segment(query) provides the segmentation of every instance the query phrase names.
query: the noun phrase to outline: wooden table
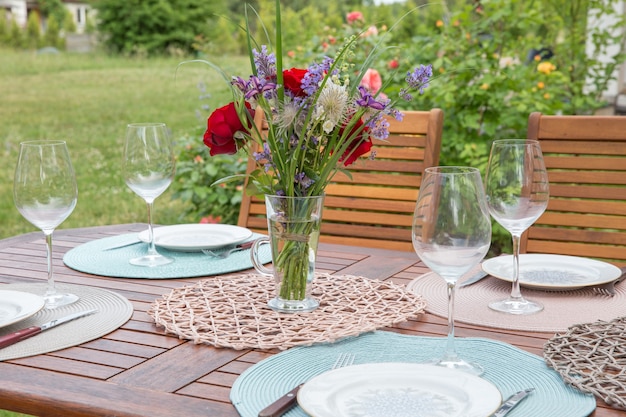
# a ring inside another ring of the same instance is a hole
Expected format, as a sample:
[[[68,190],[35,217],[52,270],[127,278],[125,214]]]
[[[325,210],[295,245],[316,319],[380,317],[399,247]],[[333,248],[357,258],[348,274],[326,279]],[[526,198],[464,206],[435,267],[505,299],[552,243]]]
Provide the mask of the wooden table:
[[[236,417],[238,413],[229,401],[229,391],[234,381],[245,369],[277,351],[219,349],[203,345],[199,346],[164,334],[146,313],[151,302],[173,288],[188,284],[199,279],[154,280],[109,278],[85,274],[68,268],[63,264],[62,257],[67,250],[91,240],[144,229],[146,225],[132,224],[56,231],[54,242],[54,264],[57,281],[103,288],[115,291],[129,299],[135,308],[132,318],[119,329],[97,340],[49,354],[0,362],[0,408],[40,416],[147,416],[156,417],[189,416]],[[322,272],[358,275],[406,284],[419,275],[428,271],[414,253],[400,252],[333,245],[321,245],[317,267]],[[30,233],[0,241],[0,284],[38,282],[46,280],[46,266],[44,241],[42,233]],[[543,343],[552,335],[540,333],[498,330],[459,324],[456,329],[457,336],[491,338],[514,345],[541,356]],[[427,314],[420,319],[399,324],[390,330],[408,334],[435,336],[446,335],[446,319]],[[594,417],[626,416],[626,412],[613,409],[600,401]]]

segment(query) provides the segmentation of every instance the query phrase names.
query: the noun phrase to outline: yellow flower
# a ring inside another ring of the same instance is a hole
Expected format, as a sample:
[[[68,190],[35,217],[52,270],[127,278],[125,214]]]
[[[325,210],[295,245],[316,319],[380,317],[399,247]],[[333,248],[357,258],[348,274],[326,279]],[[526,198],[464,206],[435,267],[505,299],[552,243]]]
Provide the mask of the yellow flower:
[[[545,93],[543,96],[543,98],[547,100],[551,98],[550,94],[549,93]]]
[[[437,20],[436,23],[436,27],[442,27],[444,24],[445,23],[441,20]]]
[[[537,83],[537,87],[540,89],[542,89],[546,86],[545,85],[544,83],[540,81],[540,82]]]
[[[556,70],[556,66],[549,62],[545,61],[538,64],[537,69],[538,71],[547,75],[549,75],[552,71]]]
[[[485,90],[487,90],[489,88],[489,84],[485,83],[483,83],[480,87],[480,89]]]

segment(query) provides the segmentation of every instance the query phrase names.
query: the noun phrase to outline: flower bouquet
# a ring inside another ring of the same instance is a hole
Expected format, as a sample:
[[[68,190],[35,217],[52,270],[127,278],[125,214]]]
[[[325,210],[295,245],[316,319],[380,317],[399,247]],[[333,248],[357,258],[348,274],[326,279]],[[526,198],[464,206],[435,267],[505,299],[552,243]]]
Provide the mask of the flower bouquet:
[[[401,120],[402,115],[394,106],[396,102],[381,93],[385,86],[374,92],[364,79],[378,52],[375,47],[365,61],[355,66],[351,60],[361,38],[357,35],[349,36],[335,55],[310,64],[307,68],[283,68],[282,54],[280,1],[276,0],[275,52],[270,51],[266,45],[260,45],[252,38],[246,19],[246,28],[252,75],[246,79],[235,75],[230,81],[233,94],[233,101],[217,109],[209,116],[204,141],[211,155],[235,153],[244,148],[257,162],[257,169],[249,174],[246,193],[276,197],[276,206],[269,209],[275,218],[268,218],[270,237],[279,236],[272,243],[274,276],[279,284],[278,297],[285,300],[301,300],[306,298],[307,283],[312,280],[321,213],[301,203],[300,199],[323,198],[325,188],[337,172],[341,171],[367,153],[373,158],[372,139],[385,140],[388,136],[387,116]],[[420,65],[406,75],[407,87],[401,90],[398,99],[412,100],[411,91],[422,93],[432,75],[432,66]],[[267,131],[261,129],[260,116],[265,120]],[[314,220],[302,220],[314,211]],[[294,216],[301,220],[293,221]]]

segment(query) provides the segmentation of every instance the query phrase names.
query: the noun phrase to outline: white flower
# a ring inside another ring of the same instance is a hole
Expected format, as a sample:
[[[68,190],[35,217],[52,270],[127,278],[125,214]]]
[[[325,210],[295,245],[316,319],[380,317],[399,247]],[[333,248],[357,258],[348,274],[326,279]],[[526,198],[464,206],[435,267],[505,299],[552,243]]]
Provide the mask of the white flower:
[[[325,85],[319,95],[316,105],[316,118],[324,121],[323,128],[326,133],[330,133],[342,120],[345,114],[348,106],[349,95],[346,87],[334,83],[329,80]]]
[[[291,126],[298,127],[298,117],[300,108],[293,102],[291,101],[285,103],[280,110],[280,112],[275,116],[277,120],[279,126],[284,129],[287,129]]]

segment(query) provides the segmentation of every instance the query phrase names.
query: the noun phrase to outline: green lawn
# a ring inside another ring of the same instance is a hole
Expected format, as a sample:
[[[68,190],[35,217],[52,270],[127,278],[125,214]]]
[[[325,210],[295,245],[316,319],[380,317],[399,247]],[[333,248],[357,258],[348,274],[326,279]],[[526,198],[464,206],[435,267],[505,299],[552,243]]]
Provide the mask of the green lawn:
[[[167,123],[175,140],[187,134],[198,134],[198,128],[205,123],[196,114],[202,104],[197,84],[204,81],[212,97],[210,103],[212,107],[224,105],[228,100],[230,93],[226,82],[217,72],[202,64],[188,64],[176,70],[183,58],[128,59],[97,54],[69,54],[39,55],[32,52],[17,52],[0,49],[0,133],[2,160],[0,177],[0,239],[37,230],[22,218],[14,206],[12,194],[13,178],[20,141],[39,139],[61,139],[67,141],[77,177],[80,198],[74,212],[59,228],[65,228],[147,221],[147,214],[144,202],[127,188],[120,174],[120,164],[126,123],[148,121],[159,121]],[[199,221],[194,218],[180,219],[181,203],[171,199],[171,190],[155,200],[155,222],[163,224]],[[248,64],[244,58],[225,59],[220,56],[219,63],[227,72],[237,73]],[[0,417],[15,417],[20,415],[0,410]]]
[[[146,211],[144,202],[127,188],[120,174],[120,165],[126,123],[148,121],[160,121],[169,124],[174,140],[186,134],[198,134],[198,128],[206,122],[198,118],[197,112],[202,105],[198,83],[204,82],[211,97],[209,104],[213,107],[220,106],[228,101],[230,93],[226,82],[217,72],[206,65],[195,63],[176,68],[183,58],[135,59],[108,56],[101,54],[41,54],[0,50],[0,137],[2,144],[3,163],[0,172],[0,238],[37,230],[22,218],[13,205],[12,192],[13,175],[20,141],[38,139],[62,139],[67,141],[77,176],[79,191],[79,201],[73,213],[59,228],[64,228],[146,221]],[[172,201],[169,190],[155,201],[155,222],[163,224],[198,221],[194,218],[180,219],[180,202]],[[226,59],[220,57],[216,60],[228,73],[239,73],[247,64],[245,58]]]

